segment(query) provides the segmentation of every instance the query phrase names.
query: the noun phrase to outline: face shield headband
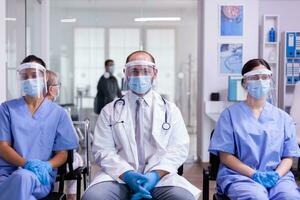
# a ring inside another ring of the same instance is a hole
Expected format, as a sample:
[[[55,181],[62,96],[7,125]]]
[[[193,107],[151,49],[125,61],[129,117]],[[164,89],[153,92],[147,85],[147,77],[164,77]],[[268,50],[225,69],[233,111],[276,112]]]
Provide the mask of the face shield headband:
[[[244,76],[245,78],[256,75],[270,75],[271,77],[272,73],[270,70],[266,69],[257,69],[259,70],[255,70],[245,73]]]

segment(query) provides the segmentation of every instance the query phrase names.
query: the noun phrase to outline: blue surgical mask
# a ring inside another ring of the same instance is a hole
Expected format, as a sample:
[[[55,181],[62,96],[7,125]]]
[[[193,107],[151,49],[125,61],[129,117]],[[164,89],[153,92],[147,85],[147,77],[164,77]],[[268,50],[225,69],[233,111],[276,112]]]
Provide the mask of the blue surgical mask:
[[[112,74],[114,73],[114,69],[115,69],[114,65],[110,65],[112,66],[108,66],[108,71],[111,75]]]
[[[34,97],[35,97],[39,96],[42,91],[44,87],[44,80],[40,78],[36,78],[38,79],[29,79],[21,81],[21,88],[22,92],[29,96]]]
[[[250,95],[256,99],[260,99],[268,94],[270,90],[270,80],[250,80],[248,81],[247,82],[247,90]]]
[[[138,94],[144,94],[150,90],[152,86],[152,81],[151,76],[133,76],[128,78],[128,85],[130,89],[134,92]]]

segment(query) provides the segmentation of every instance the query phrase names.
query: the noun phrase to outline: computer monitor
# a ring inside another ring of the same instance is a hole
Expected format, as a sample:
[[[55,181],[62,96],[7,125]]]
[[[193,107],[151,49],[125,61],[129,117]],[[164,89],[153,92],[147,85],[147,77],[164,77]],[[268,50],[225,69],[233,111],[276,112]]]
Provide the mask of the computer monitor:
[[[247,92],[246,91],[242,86],[241,82],[243,77],[241,76],[229,76],[228,79],[228,101],[234,101],[234,102],[238,101],[242,101],[246,99]]]

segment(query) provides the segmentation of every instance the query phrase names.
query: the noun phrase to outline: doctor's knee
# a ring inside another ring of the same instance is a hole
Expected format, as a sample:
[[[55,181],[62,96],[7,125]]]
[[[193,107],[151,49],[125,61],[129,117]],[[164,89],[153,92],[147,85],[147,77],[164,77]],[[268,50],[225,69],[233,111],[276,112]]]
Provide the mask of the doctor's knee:
[[[153,189],[152,194],[152,195],[154,199],[169,200],[195,200],[195,199],[192,193],[185,189],[180,187],[170,186],[166,186],[164,187],[158,187]]]

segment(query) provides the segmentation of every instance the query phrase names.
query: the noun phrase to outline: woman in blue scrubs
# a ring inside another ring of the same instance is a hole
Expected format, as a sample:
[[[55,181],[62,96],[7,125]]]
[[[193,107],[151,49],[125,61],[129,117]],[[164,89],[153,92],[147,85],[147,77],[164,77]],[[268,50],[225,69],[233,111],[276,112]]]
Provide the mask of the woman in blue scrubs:
[[[217,178],[217,189],[218,193],[226,194],[232,200],[238,199],[243,200],[255,199],[264,200],[283,200],[300,199],[300,191],[290,170],[293,162],[293,157],[300,157],[300,151],[295,139],[295,126],[293,121],[288,114],[267,102],[268,95],[272,87],[272,83],[271,79],[272,75],[271,69],[268,63],[262,59],[254,59],[247,62],[242,69],[243,80],[242,85],[248,92],[246,100],[226,108],[222,113],[219,119],[210,144],[209,151],[214,154],[219,156],[221,162]]]
[[[40,199],[46,196],[50,191],[55,180],[56,168],[62,165],[67,159],[67,150],[78,148],[78,143],[72,123],[65,110],[43,96],[47,93],[46,80],[46,70],[44,62],[40,58],[33,56],[28,56],[23,61],[21,65],[17,70],[22,96],[19,98],[4,102],[0,107],[0,199],[19,200],[31,200]]]

